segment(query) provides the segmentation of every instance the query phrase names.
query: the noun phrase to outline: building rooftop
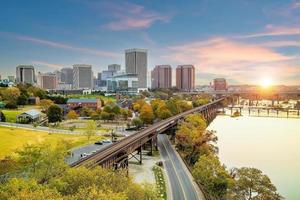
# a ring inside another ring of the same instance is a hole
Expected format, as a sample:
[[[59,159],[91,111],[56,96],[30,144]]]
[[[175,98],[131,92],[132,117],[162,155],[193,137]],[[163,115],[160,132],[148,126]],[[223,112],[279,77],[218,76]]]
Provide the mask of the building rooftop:
[[[22,115],[28,115],[33,119],[38,118],[41,114],[41,112],[35,109],[31,109],[31,110],[26,111],[20,114],[19,116]]]
[[[67,103],[97,103],[98,99],[68,99]]]

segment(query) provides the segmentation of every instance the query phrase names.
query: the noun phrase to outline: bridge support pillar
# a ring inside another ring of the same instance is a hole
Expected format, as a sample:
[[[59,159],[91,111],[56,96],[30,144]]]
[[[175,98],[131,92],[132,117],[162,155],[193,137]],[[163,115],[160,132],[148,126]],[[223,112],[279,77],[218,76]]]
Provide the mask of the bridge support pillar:
[[[138,151],[140,156],[139,163],[140,164],[142,164],[142,146],[138,148],[140,149]]]

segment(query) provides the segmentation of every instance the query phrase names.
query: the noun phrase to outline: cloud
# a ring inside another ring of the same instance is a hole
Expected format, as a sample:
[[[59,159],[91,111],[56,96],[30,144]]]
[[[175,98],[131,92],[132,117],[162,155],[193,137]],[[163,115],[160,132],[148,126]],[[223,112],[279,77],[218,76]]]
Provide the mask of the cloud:
[[[259,37],[276,36],[285,36],[296,35],[300,35],[300,27],[290,27],[278,26],[268,25],[266,28],[267,30],[263,32],[246,35],[242,36],[238,36],[237,38],[254,38]]]
[[[50,63],[43,61],[32,61],[32,64],[41,66],[45,66],[52,69],[57,70],[61,68],[62,68],[63,65]]]
[[[291,9],[300,9],[300,1],[298,1],[291,4]]]
[[[135,4],[127,3],[122,2],[124,3],[116,4],[109,4],[110,12],[112,13],[110,13],[114,18],[115,19],[102,26],[110,30],[117,31],[140,29],[144,29],[148,28],[154,24],[154,23],[159,21],[162,22],[167,22],[169,21],[171,17],[166,15],[163,15],[155,11],[149,10],[148,10],[143,6]]]
[[[7,37],[11,37],[18,40],[30,42],[36,44],[43,45],[51,47],[69,50],[83,53],[106,57],[117,58],[121,55],[110,51],[100,50],[83,47],[79,47],[63,43],[37,38],[32,37],[28,36],[13,34],[15,33],[0,32],[0,35],[3,35]]]
[[[284,41],[273,41],[261,43],[260,45],[267,47],[300,47],[300,41],[286,40],[282,40]]]
[[[300,67],[293,63],[297,58],[280,54],[269,48],[264,47],[260,45],[250,44],[238,42],[227,38],[213,38],[205,41],[198,41],[180,45],[168,47],[169,52],[162,56],[163,59],[179,64],[194,64],[198,73],[211,73],[219,76],[221,75],[226,78],[236,80],[241,83],[255,83],[260,76],[270,76],[277,77],[281,81],[295,73],[300,73]]]

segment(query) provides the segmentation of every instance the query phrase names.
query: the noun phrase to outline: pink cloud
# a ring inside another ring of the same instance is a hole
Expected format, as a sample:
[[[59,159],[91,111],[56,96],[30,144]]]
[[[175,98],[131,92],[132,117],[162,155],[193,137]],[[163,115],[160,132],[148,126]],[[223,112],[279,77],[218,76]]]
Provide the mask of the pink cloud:
[[[254,38],[258,37],[275,36],[281,36],[296,35],[300,35],[300,27],[292,27],[276,26],[268,25],[266,28],[267,30],[263,32],[259,33],[252,34],[241,36],[236,37],[239,38]]]
[[[49,67],[49,68],[57,70],[58,69],[62,68],[63,65],[50,63],[43,61],[32,61],[32,64],[37,65]]]
[[[153,24],[158,21],[163,22],[167,22],[170,20],[170,16],[163,15],[158,13],[154,11],[146,10],[145,7],[135,4],[126,3],[122,3],[122,5],[116,4],[110,4],[110,7],[113,13],[112,15],[114,16],[115,20],[108,23],[102,26],[104,27],[114,31],[128,30],[135,29],[143,29],[148,28]]]
[[[195,65],[197,73],[201,73],[203,72],[212,74],[221,75],[229,79],[233,79],[243,83],[255,83],[260,76],[271,76],[278,77],[278,81],[286,78],[286,77],[294,75],[294,73],[300,73],[300,66],[294,65],[292,64],[297,58],[278,53],[271,49],[259,45],[249,44],[238,42],[224,38],[214,38],[205,41],[201,41],[169,47],[169,53],[161,57],[165,60],[172,61],[177,64],[189,64],[191,63]]]

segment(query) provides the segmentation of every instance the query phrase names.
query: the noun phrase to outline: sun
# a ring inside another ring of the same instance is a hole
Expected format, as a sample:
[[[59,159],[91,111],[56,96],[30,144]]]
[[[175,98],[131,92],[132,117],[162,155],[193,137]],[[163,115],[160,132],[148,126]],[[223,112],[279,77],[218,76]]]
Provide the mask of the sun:
[[[271,78],[267,77],[266,77],[262,79],[260,84],[262,88],[269,88],[272,84],[273,83]]]

